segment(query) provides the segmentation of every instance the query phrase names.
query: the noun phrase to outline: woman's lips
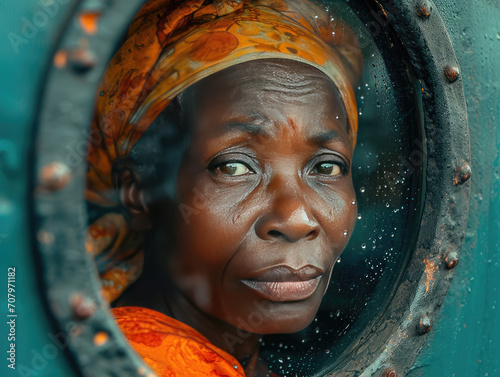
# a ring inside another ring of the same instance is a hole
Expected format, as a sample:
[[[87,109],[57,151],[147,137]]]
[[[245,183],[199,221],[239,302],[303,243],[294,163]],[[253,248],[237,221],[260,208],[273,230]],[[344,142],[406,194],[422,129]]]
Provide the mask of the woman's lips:
[[[297,301],[304,300],[312,296],[318,287],[323,271],[319,268],[309,265],[298,269],[294,269],[288,266],[281,265],[276,267],[271,268],[264,271],[251,278],[241,280],[244,284],[264,298],[273,301],[283,302],[288,301]]]

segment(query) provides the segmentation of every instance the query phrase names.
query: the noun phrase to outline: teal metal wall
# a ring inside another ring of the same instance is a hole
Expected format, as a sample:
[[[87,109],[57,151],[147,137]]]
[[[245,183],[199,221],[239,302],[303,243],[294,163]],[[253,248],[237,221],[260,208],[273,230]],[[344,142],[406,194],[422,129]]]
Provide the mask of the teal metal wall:
[[[427,339],[427,343],[409,376],[414,377],[426,376],[461,377],[500,377],[500,154],[500,0],[465,1],[461,0],[435,0],[436,5],[447,26],[461,68],[466,98],[470,131],[472,160],[471,197],[468,227],[460,261],[447,296],[439,314],[439,318]]]
[[[428,338],[427,343],[409,376],[498,377],[500,372],[500,203],[497,196],[500,191],[500,130],[498,123],[500,112],[500,0],[477,0],[472,3],[456,0],[434,0],[448,27],[461,68],[468,108],[472,157],[472,194],[468,229],[460,261],[448,295]],[[28,141],[32,133],[32,124],[45,65],[50,55],[53,41],[72,3],[68,0],[27,0],[20,2],[1,0],[0,5],[0,265],[0,314],[1,376],[69,376],[73,375],[54,330],[45,316],[34,276],[34,265],[29,248],[31,236],[28,231],[27,200],[30,194],[26,188],[28,176]],[[7,336],[7,266],[16,266],[16,371],[10,370],[5,356],[9,350]]]
[[[68,8],[67,1],[54,0],[52,7],[44,7],[49,1],[38,2],[33,0],[20,2],[0,0],[0,170],[0,287],[1,318],[0,333],[1,356],[0,367],[0,376],[72,376],[73,371],[54,341],[57,336],[45,315],[34,276],[34,264],[29,247],[31,235],[28,233],[27,200],[30,194],[27,190],[28,168],[28,143],[32,130],[32,122],[38,98],[38,91],[43,79],[44,66],[47,61],[52,42]],[[7,336],[9,329],[7,322],[7,269],[11,266],[16,268],[16,340],[16,371],[8,368],[7,352],[10,348]],[[46,20],[39,13],[53,10]]]

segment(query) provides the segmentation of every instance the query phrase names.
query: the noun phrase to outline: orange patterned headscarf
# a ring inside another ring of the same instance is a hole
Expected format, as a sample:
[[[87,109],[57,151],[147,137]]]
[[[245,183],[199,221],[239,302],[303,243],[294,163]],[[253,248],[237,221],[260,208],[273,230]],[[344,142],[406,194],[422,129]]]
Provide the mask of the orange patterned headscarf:
[[[293,0],[150,0],[138,13],[131,24],[127,38],[110,63],[99,88],[95,115],[91,132],[99,136],[100,143],[92,148],[88,157],[89,169],[88,174],[87,201],[106,208],[119,204],[112,184],[112,170],[114,161],[128,156],[133,146],[157,117],[179,93],[203,78],[237,64],[258,59],[281,58],[305,63],[318,69],[330,78],[340,91],[346,109],[352,141],[355,145],[357,129],[357,109],[353,86],[361,73],[362,59],[356,37],[350,28],[322,7],[310,1]],[[105,293],[110,301],[116,298],[127,285],[137,277],[141,269],[140,240],[130,233],[122,216],[118,214],[110,214],[101,218],[91,226],[87,243],[88,251],[101,259]]]

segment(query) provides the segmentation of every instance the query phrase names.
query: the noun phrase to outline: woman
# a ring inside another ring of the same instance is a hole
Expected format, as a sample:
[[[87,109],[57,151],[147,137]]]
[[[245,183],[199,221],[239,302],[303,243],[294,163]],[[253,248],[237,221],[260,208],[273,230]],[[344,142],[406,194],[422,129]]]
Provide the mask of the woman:
[[[294,1],[194,1],[149,1],[133,21],[127,40],[112,60],[101,85],[93,129],[103,140],[89,153],[88,198],[98,218],[89,229],[88,250],[93,253],[102,272],[106,297],[117,307],[112,311],[130,343],[159,376],[264,376],[270,373],[257,356],[262,334],[298,332],[312,322],[329,282],[333,266],[349,239],[356,217],[356,204],[350,169],[357,128],[357,111],[352,86],[361,68],[360,52],[351,31],[313,3]],[[120,207],[123,216],[112,211],[113,205]]]

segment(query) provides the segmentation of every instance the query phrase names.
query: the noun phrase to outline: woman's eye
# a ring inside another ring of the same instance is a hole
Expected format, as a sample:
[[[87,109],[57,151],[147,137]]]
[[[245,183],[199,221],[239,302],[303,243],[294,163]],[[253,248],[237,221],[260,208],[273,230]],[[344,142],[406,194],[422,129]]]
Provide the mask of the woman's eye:
[[[332,176],[342,175],[342,169],[338,164],[330,162],[324,162],[316,165],[314,169],[315,173],[320,174]]]
[[[236,162],[228,162],[230,163],[225,163],[221,164],[217,167],[220,172],[226,175],[235,176],[245,175],[246,174],[251,173],[251,171],[245,164]]]

